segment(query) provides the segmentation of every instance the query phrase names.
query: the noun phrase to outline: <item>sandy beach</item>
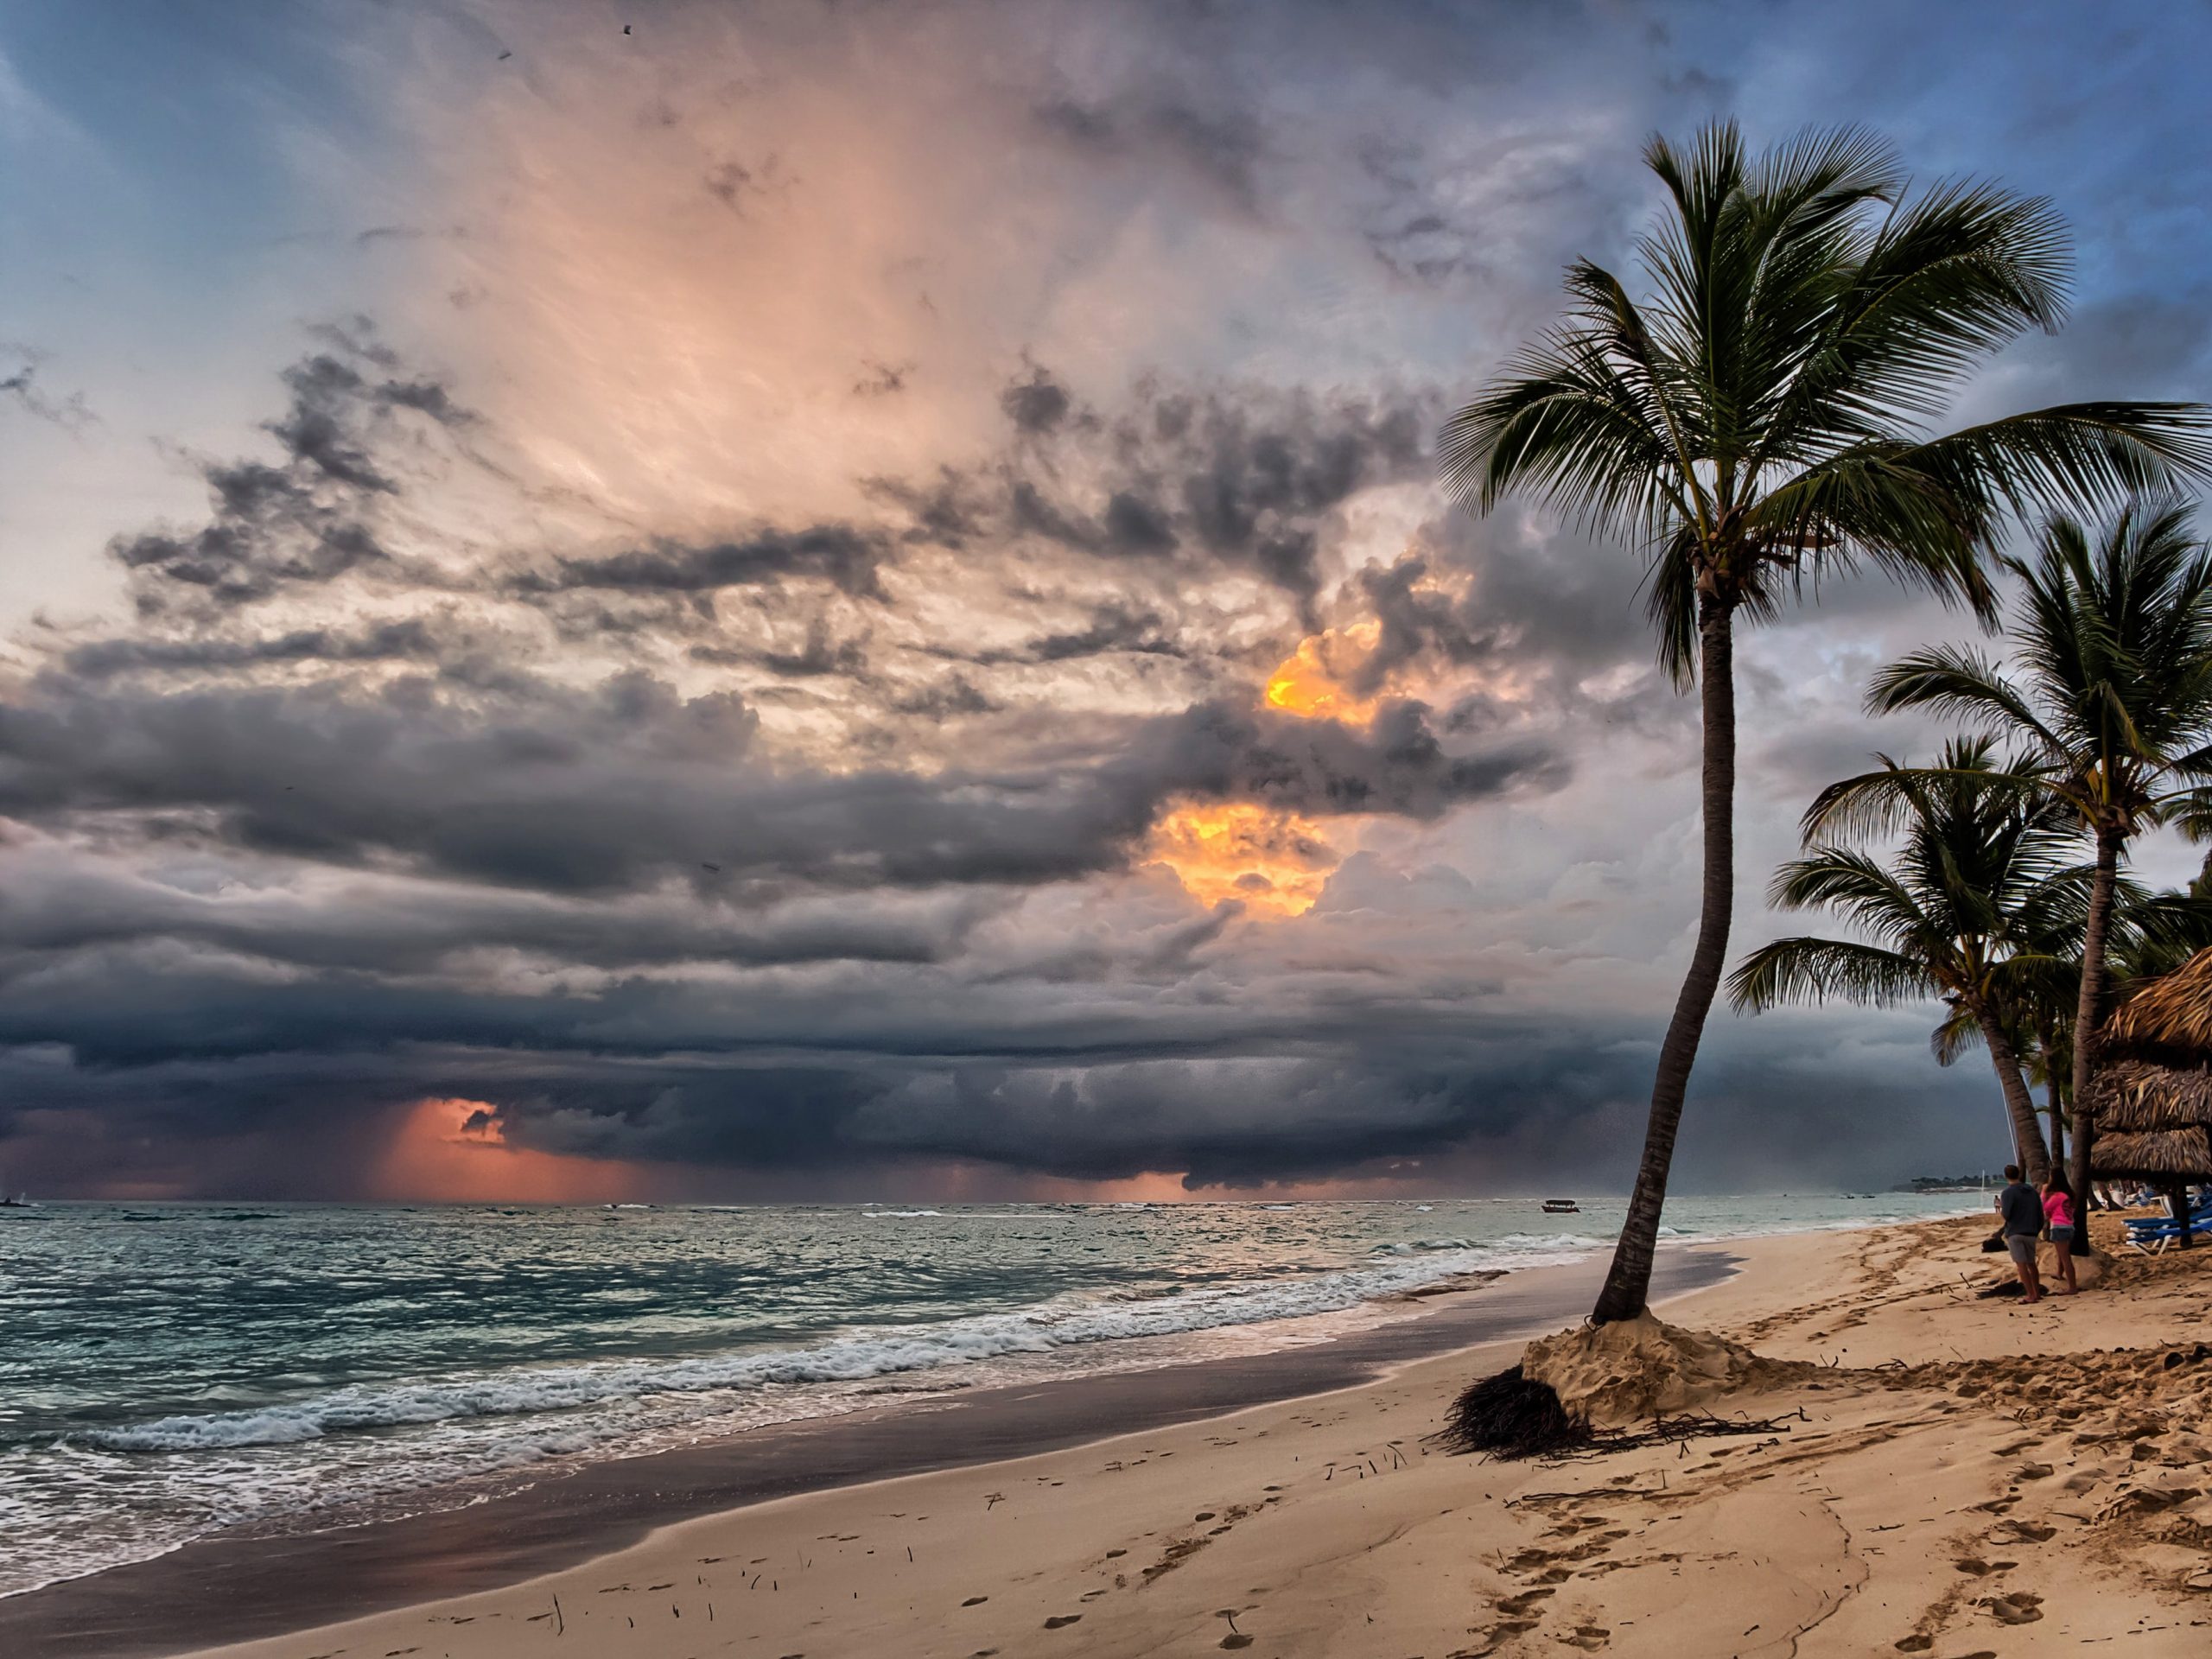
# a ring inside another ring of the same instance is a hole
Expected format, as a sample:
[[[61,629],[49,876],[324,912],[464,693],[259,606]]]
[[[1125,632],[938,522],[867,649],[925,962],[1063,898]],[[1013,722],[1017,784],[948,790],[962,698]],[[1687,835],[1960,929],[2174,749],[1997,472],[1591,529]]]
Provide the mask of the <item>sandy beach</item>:
[[[1745,1242],[1736,1276],[1669,1303],[1669,1321],[1741,1340],[1779,1363],[1754,1388],[1710,1403],[1720,1415],[1786,1420],[1768,1433],[1707,1438],[1557,1461],[1504,1464],[1446,1454],[1425,1443],[1460,1384],[1518,1357],[1517,1340],[1418,1359],[1363,1385],[1042,1453],[772,1500],[660,1528],[631,1547],[506,1586],[226,1648],[200,1648],[180,1628],[173,1649],[256,1659],[414,1655],[482,1659],[569,1651],[616,1656],[1127,1656],[1246,1649],[1255,1656],[1389,1655],[1402,1659],[1583,1651],[1636,1655],[2036,1656],[2107,1643],[2133,1655],[2198,1655],[2212,1648],[2212,1457],[2204,1436],[2212,1390],[2211,1250],[2115,1258],[2084,1294],[2028,1307],[1972,1294],[1999,1276],[1974,1218]],[[925,1446],[931,1416],[903,1420]]]

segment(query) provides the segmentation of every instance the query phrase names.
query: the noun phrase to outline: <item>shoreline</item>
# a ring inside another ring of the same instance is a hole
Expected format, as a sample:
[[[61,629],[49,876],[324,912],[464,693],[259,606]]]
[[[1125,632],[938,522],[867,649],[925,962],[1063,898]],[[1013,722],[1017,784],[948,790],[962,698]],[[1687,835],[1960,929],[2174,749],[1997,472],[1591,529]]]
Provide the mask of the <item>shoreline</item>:
[[[1310,1344],[950,1393],[831,1417],[790,1421],[673,1451],[544,1468],[528,1487],[459,1507],[318,1530],[198,1539],[164,1554],[0,1599],[0,1649],[33,1659],[141,1659],[276,1637],[430,1601],[493,1591],[615,1554],[668,1528],[779,1501],[957,1469],[990,1465],[1373,1384],[1408,1365],[1543,1333],[1580,1317],[1605,1268],[1601,1252],[1578,1262],[1520,1268],[1467,1289],[1406,1294],[1421,1312]],[[1655,1274],[1655,1304],[1723,1284],[1739,1266],[1743,1247],[1794,1234],[1693,1243],[1662,1249]]]
[[[1759,1362],[1686,1373],[1691,1408],[1733,1420],[1735,1428],[1605,1444],[1562,1460],[1503,1464],[1441,1453],[1425,1440],[1465,1382],[1520,1357],[1516,1339],[1385,1364],[1373,1381],[1099,1440],[1099,1424],[1063,1449],[780,1497],[658,1527],[629,1545],[505,1587],[407,1605],[229,1647],[204,1648],[184,1605],[142,1609],[160,1649],[215,1659],[539,1659],[551,1649],[610,1659],[1131,1659],[1249,1649],[1252,1659],[1544,1659],[1602,1651],[1615,1659],[1853,1659],[1897,1653],[1943,1659],[2056,1659],[2099,1644],[2152,1659],[2197,1659],[2212,1625],[2212,1250],[2101,1258],[2084,1274],[2085,1294],[2029,1306],[1980,1294],[2011,1276],[1978,1249],[1987,1224],[1978,1215],[1859,1232],[1749,1240],[1733,1274],[1669,1308],[1669,1319],[1751,1347]],[[2117,1223],[2094,1218],[2100,1244],[2116,1244]]]

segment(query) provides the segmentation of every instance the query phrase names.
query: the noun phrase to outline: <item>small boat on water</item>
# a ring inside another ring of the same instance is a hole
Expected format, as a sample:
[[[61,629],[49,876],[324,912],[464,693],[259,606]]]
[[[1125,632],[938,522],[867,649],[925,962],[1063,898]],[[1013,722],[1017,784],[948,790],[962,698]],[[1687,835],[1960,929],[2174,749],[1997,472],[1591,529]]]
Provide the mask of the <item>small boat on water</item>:
[[[1567,1198],[1554,1198],[1543,1201],[1541,1207],[1542,1212],[1546,1214],[1565,1215],[1580,1213],[1576,1201]]]
[[[20,1193],[11,1196],[0,1192],[0,1209],[28,1209],[40,1207],[23,1194]]]

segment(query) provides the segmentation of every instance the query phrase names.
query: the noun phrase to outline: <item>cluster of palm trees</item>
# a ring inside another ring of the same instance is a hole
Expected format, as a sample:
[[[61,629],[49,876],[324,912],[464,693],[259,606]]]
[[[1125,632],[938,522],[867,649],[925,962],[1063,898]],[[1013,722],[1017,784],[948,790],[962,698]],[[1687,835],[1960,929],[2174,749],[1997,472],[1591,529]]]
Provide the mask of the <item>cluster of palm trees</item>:
[[[2181,501],[2130,499],[2094,530],[2065,515],[2045,523],[2034,559],[2007,561],[2020,582],[2009,669],[1971,650],[1930,646],[1881,670],[1867,698],[1872,711],[1925,710],[1967,722],[1977,734],[1954,740],[1929,766],[1882,766],[1823,790],[1803,817],[1808,852],[1777,872],[1770,896],[1778,909],[1825,908],[1850,923],[1856,938],[1784,938],[1751,953],[1729,982],[1739,1009],[1833,997],[1885,1006],[1939,999],[1948,1012],[1934,1040],[1945,1062],[1979,1041],[1987,1050],[2011,1116],[2018,1160],[2037,1182],[2065,1158],[2064,1128],[2096,1062],[2095,1031],[2113,978],[2160,973],[2212,940],[2212,911],[2194,893],[2150,895],[2120,874],[2133,841],[2162,824],[2204,838],[2212,813],[2212,554],[2190,534],[2190,509]],[[2088,1193],[2094,1116],[2076,1116],[2071,1184]],[[2047,1146],[2029,1084],[2043,1080],[2052,1132]]]
[[[1997,1061],[2018,1128],[2041,1139],[2022,1068],[2039,1066],[2083,1096],[2110,953],[2143,931],[2120,868],[2133,837],[2185,811],[2177,798],[2212,762],[2200,749],[2212,673],[2205,561],[2168,495],[2212,476],[2212,410],[2184,403],[2078,402],[1937,433],[1968,371],[2022,333],[2060,326],[2070,265],[2065,227],[2049,203],[1970,180],[1913,186],[1886,143],[1858,129],[1809,132],[1756,156],[1727,122],[1681,147],[1655,138],[1645,152],[1669,206],[1637,248],[1647,297],[1588,260],[1568,270],[1569,314],[1446,423],[1440,448],[1446,483],[1481,510],[1523,492],[1646,555],[1645,594],[1663,665],[1701,696],[1704,863],[1697,941],[1660,1053],[1643,1150],[1626,1223],[1592,1318],[1599,1324],[1643,1313],[1680,1117],[1704,1026],[1726,969],[1733,890],[1734,629],[1772,619],[1830,575],[1867,566],[1996,623],[2004,569],[2023,580],[2012,675],[1971,652],[1930,649],[1885,671],[1872,706],[1957,715],[1987,734],[1953,745],[1929,767],[1889,766],[1826,791],[1808,817],[1814,849],[1777,884],[1783,900],[1835,906],[1871,931],[1871,942],[1795,941],[1760,952],[1737,975],[1738,996],[1751,1004],[1801,995],[1955,997],[1947,1043],[1977,1035]],[[2017,524],[2043,519],[2041,557],[2010,563],[2002,552]],[[1864,842],[1902,837],[1886,866]],[[2059,1019],[2069,972],[2075,989],[2071,1019]]]

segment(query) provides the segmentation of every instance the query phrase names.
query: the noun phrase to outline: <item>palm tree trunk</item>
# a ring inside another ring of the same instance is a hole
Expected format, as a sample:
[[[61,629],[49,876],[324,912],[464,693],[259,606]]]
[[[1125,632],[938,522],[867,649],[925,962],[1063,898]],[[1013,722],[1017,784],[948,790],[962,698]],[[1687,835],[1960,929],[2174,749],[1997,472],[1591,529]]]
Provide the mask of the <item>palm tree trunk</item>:
[[[2029,1180],[2038,1185],[2048,1179],[2050,1166],[2033,1096],[2026,1083],[2018,1055],[2002,1023],[1986,1009],[1976,1008],[1975,1016],[1995,1067],[2010,1117],[2018,1156]]]
[[[2120,832],[2108,825],[2097,827],[2095,866],[2085,926],[2079,1001],[2075,1024],[2071,1092],[2075,1115],[2072,1183],[2082,1218],[2074,1235],[2072,1253],[2080,1256],[2090,1254],[2087,1214],[2095,1126],[2089,1087],[2098,1046],[2099,1021],[2105,985],[2107,938],[2116,887],[2117,863],[2122,842]]]
[[[1642,1158],[1621,1236],[1591,1319],[1599,1325],[1635,1318],[1644,1311],[1669,1172],[1686,1093],[1705,1023],[1724,970],[1732,915],[1733,877],[1732,808],[1735,776],[1735,721],[1731,608],[1723,602],[1702,601],[1700,618],[1700,669],[1702,726],[1701,793],[1703,860],[1700,923],[1693,956],[1661,1049]]]

